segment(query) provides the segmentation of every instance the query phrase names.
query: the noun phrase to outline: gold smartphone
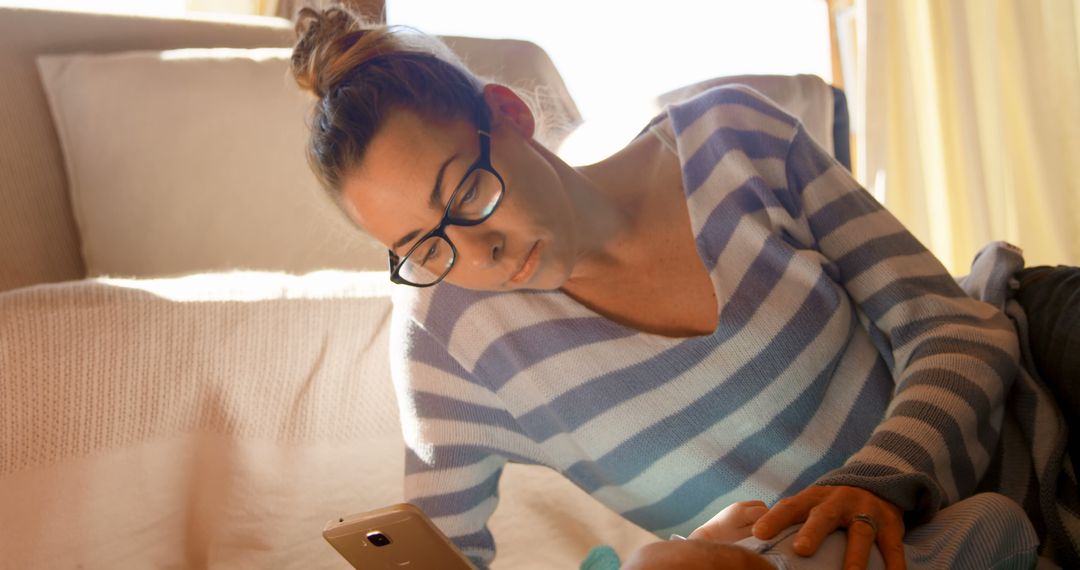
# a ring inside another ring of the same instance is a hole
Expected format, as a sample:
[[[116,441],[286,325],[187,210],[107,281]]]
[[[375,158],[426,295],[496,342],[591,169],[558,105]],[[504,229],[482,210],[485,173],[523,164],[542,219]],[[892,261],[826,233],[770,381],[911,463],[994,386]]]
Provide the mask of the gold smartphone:
[[[412,504],[402,503],[329,521],[323,531],[324,538],[357,570],[476,570],[464,555],[430,520],[421,510]]]

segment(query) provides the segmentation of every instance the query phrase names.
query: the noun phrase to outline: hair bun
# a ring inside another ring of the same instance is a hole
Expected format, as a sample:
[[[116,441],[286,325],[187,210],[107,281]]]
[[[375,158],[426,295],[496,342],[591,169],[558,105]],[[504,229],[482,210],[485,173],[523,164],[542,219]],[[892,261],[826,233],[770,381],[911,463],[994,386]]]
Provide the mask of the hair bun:
[[[291,61],[292,74],[300,87],[322,97],[347,75],[346,71],[349,66],[341,65],[341,60],[366,33],[364,18],[343,7],[336,6],[320,11],[307,7],[301,9],[297,15],[296,30],[298,40],[293,50]]]
[[[411,28],[379,24],[368,21],[346,8],[333,7],[325,10],[303,8],[297,15],[296,29],[298,39],[292,54],[292,71],[297,84],[321,98],[311,109],[309,124],[311,132],[307,150],[308,161],[321,185],[340,201],[344,181],[361,163],[370,142],[391,111],[404,108],[434,122],[461,120],[480,125],[490,116],[482,95],[484,83],[467,69],[442,41]]]

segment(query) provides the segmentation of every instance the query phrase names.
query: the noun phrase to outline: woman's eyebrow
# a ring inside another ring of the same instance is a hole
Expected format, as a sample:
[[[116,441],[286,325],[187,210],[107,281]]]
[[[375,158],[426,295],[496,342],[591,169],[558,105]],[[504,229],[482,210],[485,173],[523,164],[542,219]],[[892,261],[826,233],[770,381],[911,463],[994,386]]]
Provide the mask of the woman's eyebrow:
[[[448,166],[453,160],[457,158],[457,153],[453,153],[440,167],[435,180],[432,191],[429,198],[429,205],[434,209],[439,210],[443,209],[442,191],[444,174]]]
[[[442,189],[445,172],[448,166],[458,156],[455,152],[440,166],[431,192],[429,196],[429,207],[437,211],[443,209]],[[422,231],[418,229],[410,232],[392,245],[391,249],[395,251],[415,238]]]

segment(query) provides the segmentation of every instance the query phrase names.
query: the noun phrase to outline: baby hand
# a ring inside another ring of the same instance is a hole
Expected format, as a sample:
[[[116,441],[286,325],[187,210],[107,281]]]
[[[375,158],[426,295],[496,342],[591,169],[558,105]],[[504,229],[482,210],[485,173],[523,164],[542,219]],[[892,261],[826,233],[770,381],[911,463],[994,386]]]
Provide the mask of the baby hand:
[[[732,543],[751,536],[751,529],[754,523],[769,510],[766,504],[759,500],[736,502],[726,507],[708,521],[692,532],[688,538],[705,540],[722,543]]]

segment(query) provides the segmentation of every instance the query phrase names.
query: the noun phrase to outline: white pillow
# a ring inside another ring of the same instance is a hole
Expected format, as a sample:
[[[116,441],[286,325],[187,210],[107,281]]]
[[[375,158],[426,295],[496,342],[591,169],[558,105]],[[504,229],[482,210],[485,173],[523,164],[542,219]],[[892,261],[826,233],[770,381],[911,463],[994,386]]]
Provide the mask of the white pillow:
[[[289,48],[206,49],[41,56],[38,63],[64,153],[74,214],[81,236],[88,275],[156,276],[225,269],[272,269],[299,273],[324,268],[386,270],[385,249],[353,226],[318,185],[305,160],[308,111],[313,101],[288,76]]]

